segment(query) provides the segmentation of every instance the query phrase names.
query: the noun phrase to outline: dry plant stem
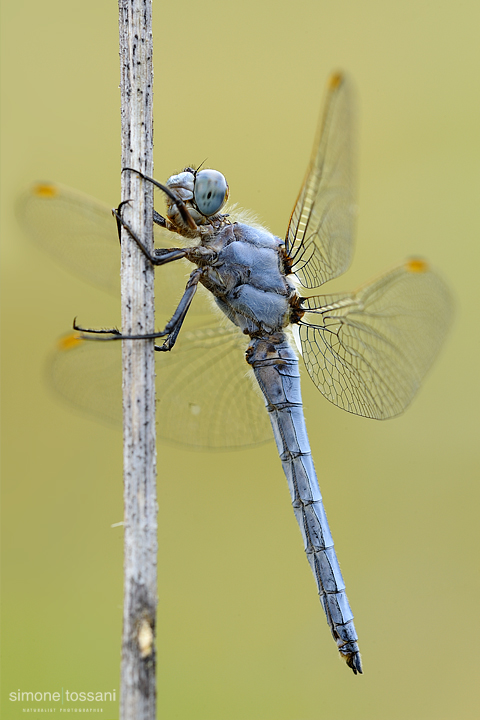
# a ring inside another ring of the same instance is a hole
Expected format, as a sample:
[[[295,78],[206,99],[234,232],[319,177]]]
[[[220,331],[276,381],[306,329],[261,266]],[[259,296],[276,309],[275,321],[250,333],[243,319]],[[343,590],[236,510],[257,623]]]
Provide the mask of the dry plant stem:
[[[154,340],[122,342],[123,374],[124,491],[125,548],[124,553],[124,602],[121,677],[120,716],[122,720],[154,720],[156,715],[155,664],[154,638],[157,597],[157,529],[154,360]],[[134,167],[147,175],[153,175],[153,72],[152,59],[151,0],[119,0],[119,22],[121,81],[122,167]],[[122,235],[122,329],[125,334],[143,334],[154,331],[154,303],[153,268],[124,229]],[[152,248],[153,188],[134,173],[124,172],[122,176],[122,200],[131,200],[125,207],[125,218],[147,247]]]

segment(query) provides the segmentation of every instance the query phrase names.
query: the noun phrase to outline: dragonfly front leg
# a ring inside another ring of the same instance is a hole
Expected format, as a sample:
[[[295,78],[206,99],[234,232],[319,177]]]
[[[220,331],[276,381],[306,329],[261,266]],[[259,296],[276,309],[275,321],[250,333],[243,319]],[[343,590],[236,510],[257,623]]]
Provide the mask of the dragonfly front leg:
[[[162,184],[152,178],[133,168],[124,167],[121,172],[128,171],[133,172],[140,176],[143,179],[151,183],[156,187],[162,190],[167,196],[176,206],[185,225],[191,230],[195,231],[198,229],[196,224],[190,213],[188,208],[182,199],[172,191],[169,187]],[[167,226],[165,219],[154,210],[154,220],[157,224]]]
[[[124,335],[117,328],[103,329],[98,329],[84,328],[76,324],[76,320],[74,320],[73,328],[77,331],[86,334],[81,336],[82,339],[100,341],[127,340],[137,340],[154,339],[167,336],[167,338],[161,346],[155,346],[155,351],[169,351],[173,348],[190,306],[198,286],[199,281],[203,271],[198,267],[191,274],[182,297],[172,317],[168,322],[163,330],[158,332],[135,335]]]

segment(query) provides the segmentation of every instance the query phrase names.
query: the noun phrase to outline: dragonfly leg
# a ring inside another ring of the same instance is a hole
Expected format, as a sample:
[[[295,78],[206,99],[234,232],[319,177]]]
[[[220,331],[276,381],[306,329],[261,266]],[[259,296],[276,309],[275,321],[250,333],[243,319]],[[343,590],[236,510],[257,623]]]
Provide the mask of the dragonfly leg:
[[[116,209],[115,218],[116,218],[118,238],[121,245],[121,235],[122,221],[117,217],[117,212],[120,216],[122,207],[130,202],[130,200],[122,201]],[[166,229],[171,229],[167,227],[167,220],[154,209],[153,212],[153,222],[158,225]]]
[[[122,216],[120,210],[121,206],[129,201],[124,201],[119,207],[118,209],[113,209],[112,213],[117,220],[117,223],[125,227],[131,236],[141,250],[154,266],[158,266],[166,264],[185,257],[186,253],[186,249],[181,248],[163,249],[155,249],[152,253],[147,249],[143,242],[133,230],[127,221]]]
[[[84,328],[76,324],[76,319],[73,325],[75,330],[87,335],[81,335],[82,339],[100,341],[127,340],[140,340],[153,339],[168,336],[164,343],[160,346],[155,346],[155,351],[169,351],[173,348],[190,306],[198,286],[199,280],[202,274],[202,270],[198,267],[191,274],[182,297],[172,317],[168,322],[163,330],[157,332],[134,335],[124,335],[117,328],[107,329],[96,329]]]
[[[164,217],[160,215],[157,211],[153,210],[153,222],[158,225],[162,227],[167,228],[167,223]]]
[[[76,321],[77,319],[75,316],[73,323],[73,330],[81,332],[91,334],[112,335],[116,335],[121,336],[121,332],[116,328],[108,328],[100,329],[86,328],[79,326]]]
[[[197,289],[199,280],[202,274],[202,270],[199,267],[192,272],[188,281],[183,295],[172,317],[164,329],[168,331],[168,336],[165,342],[160,346],[155,346],[155,351],[169,351],[173,348]]]
[[[117,226],[117,233],[120,246],[121,244],[121,238],[122,220],[121,215],[123,206],[129,203],[131,200],[125,200],[120,203],[115,212],[114,212],[112,208],[112,214],[114,214]]]

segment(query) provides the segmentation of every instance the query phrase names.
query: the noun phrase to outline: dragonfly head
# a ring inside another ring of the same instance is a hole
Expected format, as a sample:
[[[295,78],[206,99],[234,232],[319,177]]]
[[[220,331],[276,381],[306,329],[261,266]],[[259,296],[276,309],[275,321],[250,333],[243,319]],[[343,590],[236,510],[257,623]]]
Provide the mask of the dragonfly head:
[[[179,174],[171,176],[166,183],[185,203],[192,217],[197,225],[205,225],[220,212],[228,198],[229,190],[225,177],[218,171],[211,169],[203,169],[198,171],[188,166]],[[177,225],[177,209],[172,201],[167,200],[167,215],[172,222]]]

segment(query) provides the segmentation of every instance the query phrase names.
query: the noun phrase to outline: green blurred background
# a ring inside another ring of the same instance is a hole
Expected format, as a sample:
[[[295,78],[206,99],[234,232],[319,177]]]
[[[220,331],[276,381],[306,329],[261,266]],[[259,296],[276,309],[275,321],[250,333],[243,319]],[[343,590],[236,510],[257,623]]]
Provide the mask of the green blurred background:
[[[307,164],[326,79],[332,69],[345,68],[355,80],[359,97],[359,214],[357,250],[352,269],[334,287],[348,290],[414,253],[427,257],[442,273],[456,297],[456,323],[445,348],[413,406],[400,418],[383,424],[350,416],[327,403],[305,377],[304,398],[314,457],[360,640],[365,676],[355,678],[339,659],[317,598],[274,444],[239,453],[199,454],[159,445],[159,496],[158,717],[221,720],[466,719],[478,717],[478,519],[479,509],[478,364],[479,180],[478,3],[470,0],[384,2],[366,1],[231,2],[180,3],[154,3],[155,79],[155,176],[162,180],[188,163],[207,161],[227,176],[233,201],[256,211],[272,232],[283,235]],[[74,187],[113,205],[118,202],[120,173],[117,9],[115,2],[3,1],[3,137],[2,167],[3,281],[3,718],[20,718],[20,706],[6,700],[12,690],[118,690],[122,592],[122,529],[109,527],[122,519],[121,433],[74,413],[51,396],[43,380],[45,361],[57,336],[69,328],[74,314],[92,325],[107,324],[119,314],[115,301],[64,271],[23,237],[12,212],[16,197],[32,179],[52,179]],[[117,705],[106,703],[102,718],[118,718]]]

